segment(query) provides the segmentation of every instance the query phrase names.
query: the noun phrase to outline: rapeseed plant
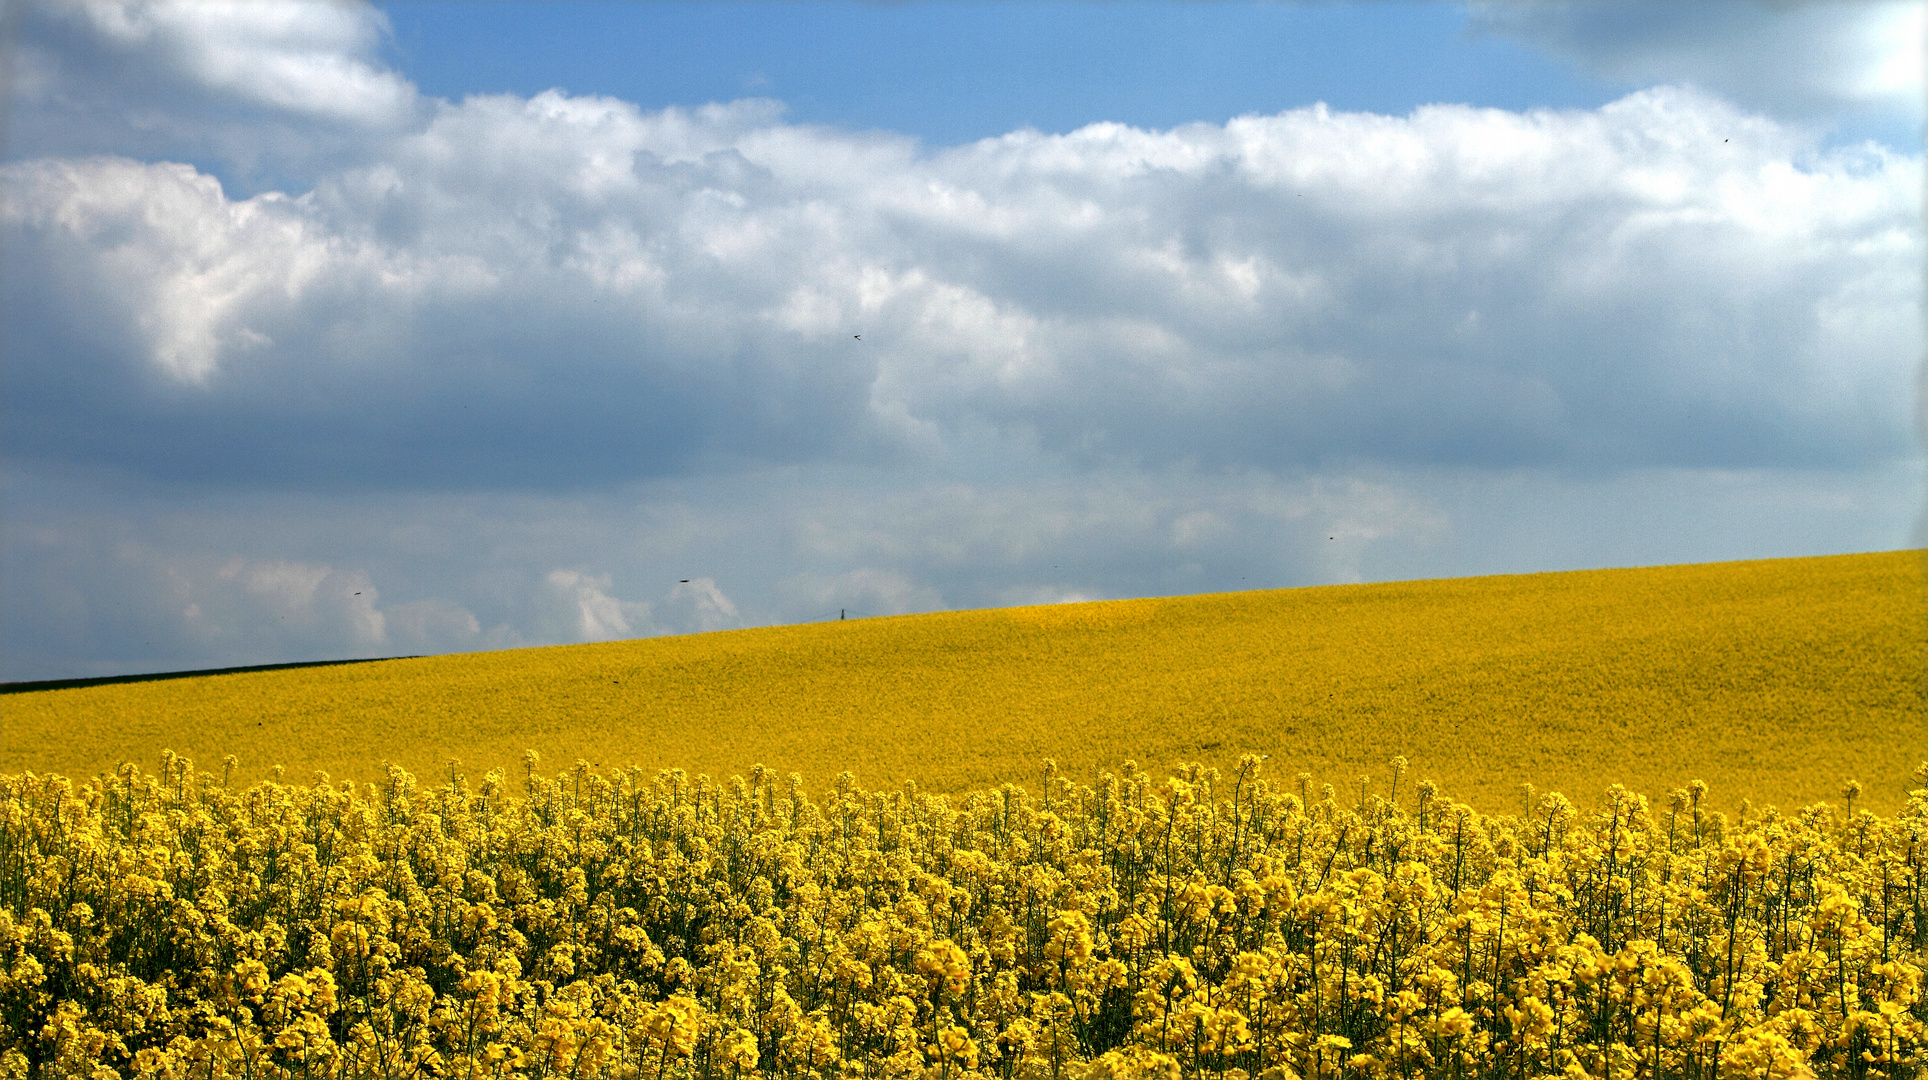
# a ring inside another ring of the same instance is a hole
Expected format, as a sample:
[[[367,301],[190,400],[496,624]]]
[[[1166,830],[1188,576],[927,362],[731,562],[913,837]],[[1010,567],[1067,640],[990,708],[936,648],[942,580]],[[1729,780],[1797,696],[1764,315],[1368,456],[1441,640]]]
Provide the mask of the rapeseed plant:
[[[1452,1078],[1896,1078],[1920,1075],[1928,1042],[1923,996],[1928,770],[1893,817],[1846,805],[1722,815],[1697,783],[1656,802],[1618,786],[1588,809],[1549,792],[1513,816],[1485,817],[1430,783],[1309,799],[1306,780],[1275,789],[1251,754],[1230,778],[1199,764],[1158,779],[1130,764],[1081,784],[1048,763],[1041,784],[952,795],[866,789],[845,773],[819,799],[764,768],[722,783],[676,771],[572,769],[548,778],[531,758],[516,794],[500,772],[428,786],[391,765],[380,782],[231,785],[170,754],[155,775],[128,766],[81,783],[30,773],[0,776],[0,1076],[13,1080],[659,1080],[726,1077],[1317,1080]]]

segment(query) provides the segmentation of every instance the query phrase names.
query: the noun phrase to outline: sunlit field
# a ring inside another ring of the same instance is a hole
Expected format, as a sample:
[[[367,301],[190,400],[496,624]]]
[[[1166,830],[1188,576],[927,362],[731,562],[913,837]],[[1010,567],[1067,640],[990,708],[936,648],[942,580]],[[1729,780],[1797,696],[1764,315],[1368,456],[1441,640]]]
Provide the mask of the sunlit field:
[[[1893,812],[1928,744],[1922,697],[1928,633],[1921,552],[1309,588],[908,616],[653,639],[0,695],[0,771],[95,776],[126,760],[153,770],[168,749],[210,768],[233,754],[240,783],[281,765],[286,781],[376,778],[385,759],[428,778],[516,769],[525,748],[559,769],[578,759],[602,767],[678,768],[722,778],[762,764],[819,792],[845,770],[873,789],[913,779],[926,791],[952,792],[1039,781],[1045,757],[1085,780],[1130,758],[1158,771],[1188,760],[1230,771],[1243,753],[1270,755],[1268,770],[1356,788],[1362,774],[1381,784],[1393,755],[1486,813],[1520,812],[1525,784],[1590,802],[1615,783],[1655,796],[1700,778],[1728,811],[1745,800],[1791,808],[1838,796],[1844,781],[1860,781],[1866,807]]]

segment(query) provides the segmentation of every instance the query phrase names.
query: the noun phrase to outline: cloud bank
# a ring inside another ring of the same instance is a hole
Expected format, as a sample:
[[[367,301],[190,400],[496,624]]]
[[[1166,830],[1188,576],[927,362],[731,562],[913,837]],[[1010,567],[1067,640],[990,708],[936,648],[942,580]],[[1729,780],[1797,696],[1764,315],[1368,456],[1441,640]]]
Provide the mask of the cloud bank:
[[[1849,466],[1913,453],[1912,411],[1896,394],[1919,364],[1920,160],[1873,148],[1816,153],[1786,128],[1688,91],[1657,88],[1588,112],[1524,114],[1434,105],[1400,118],[1307,109],[1155,133],[1102,124],[1058,137],[1025,132],[926,155],[909,141],[785,125],[765,103],[648,114],[606,98],[470,98],[392,146],[381,164],[328,175],[310,193],[234,199],[192,166],[104,157],[13,162],[1,172],[11,334],[20,345],[4,416],[16,458],[95,465],[159,479],[297,487],[518,488],[605,484],[752,463],[985,464],[1041,456],[1080,467],[1104,463],[1282,468],[1341,462],[1610,466]]]

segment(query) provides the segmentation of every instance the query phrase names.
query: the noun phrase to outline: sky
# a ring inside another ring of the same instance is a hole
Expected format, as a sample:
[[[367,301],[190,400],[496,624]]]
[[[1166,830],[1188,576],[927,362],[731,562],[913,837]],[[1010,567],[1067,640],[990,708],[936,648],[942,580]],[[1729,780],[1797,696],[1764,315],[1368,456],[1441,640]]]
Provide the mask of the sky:
[[[1923,544],[1924,3],[411,3],[29,0],[0,8],[6,98],[0,144],[0,681],[529,646],[937,610],[1354,582],[1888,550]]]

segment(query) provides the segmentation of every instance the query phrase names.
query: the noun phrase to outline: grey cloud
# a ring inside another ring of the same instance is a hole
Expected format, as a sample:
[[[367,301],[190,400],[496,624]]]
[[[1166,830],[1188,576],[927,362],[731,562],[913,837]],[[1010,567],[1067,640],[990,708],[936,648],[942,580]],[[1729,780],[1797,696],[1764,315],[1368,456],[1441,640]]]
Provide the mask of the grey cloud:
[[[1819,152],[1802,133],[1689,91],[1658,88],[1593,111],[1514,113],[1441,105],[1399,118],[1308,109],[1156,133],[1102,124],[1060,137],[1021,133],[927,156],[906,140],[785,125],[767,102],[648,114],[613,99],[473,98],[387,146],[380,164],[328,174],[307,194],[233,198],[191,167],[114,159],[40,159],[4,167],[5,323],[14,360],[5,416],[8,455],[167,479],[294,488],[567,489],[765,464],[841,461],[997,473],[1051,460],[1077,468],[1171,464],[1288,469],[1336,463],[1723,467],[1863,465],[1914,453],[1907,390],[1921,356],[1921,159],[1874,148]]]
[[[310,178],[327,168],[362,159],[373,137],[417,122],[425,106],[412,83],[380,62],[377,50],[389,31],[384,14],[360,0],[58,0],[27,0],[16,7],[11,43],[13,123],[7,133],[10,155],[117,153],[206,163],[250,190]]]
[[[971,607],[1356,578],[1361,550],[1377,543],[1427,543],[1446,527],[1426,498],[1379,481],[1176,473],[990,484],[879,482],[869,471],[783,470],[769,475],[654,482],[584,499],[481,494],[460,497],[315,495],[231,498],[186,506],[168,492],[127,495],[76,476],[14,478],[0,600],[0,677],[19,679],[349,656],[442,652],[699,632],[743,626]]]
[[[85,676],[144,670],[240,665],[319,657],[376,656],[394,653],[378,590],[364,571],[273,558],[219,557],[209,550],[168,550],[132,530],[126,520],[95,520],[27,531],[10,537],[7,551],[5,676],[14,679]]]
[[[1533,3],[1493,0],[1468,5],[1473,29],[1507,36],[1573,61],[1592,74],[1628,84],[1691,82],[1747,106],[1798,120],[1823,123],[1865,112],[1894,114],[1918,130],[1923,117],[1924,51],[1928,51],[1928,8],[1915,0],[1877,2],[1770,2],[1766,0],[1702,0],[1692,3],[1549,0]]]
[[[805,572],[789,576],[779,586],[781,599],[790,609],[809,613],[811,619],[821,619],[833,611],[836,618],[881,616],[944,610],[945,604],[937,590],[928,585],[920,585],[901,570],[859,566],[841,573]]]
[[[212,94],[297,114],[382,126],[406,116],[415,94],[408,82],[368,60],[387,25],[381,13],[361,4],[302,0],[265,5],[244,0],[69,0],[57,5],[34,6],[31,17],[68,28],[72,34],[111,54],[116,63],[98,66],[128,76],[128,64],[145,65],[153,75],[205,89]]]
[[[400,604],[383,612],[390,641],[401,651],[418,655],[467,651],[489,642],[484,638],[482,627],[473,612],[453,601],[437,597]]]
[[[221,505],[182,503],[177,492],[129,496],[69,474],[37,492],[16,470],[8,494],[8,535],[0,565],[0,680],[41,679],[346,657],[427,654],[702,632],[744,625],[736,603],[712,577],[664,583],[660,567],[641,568],[619,534],[637,527],[672,551],[677,525],[605,501],[590,507],[498,497],[462,503],[413,496],[384,507],[344,496],[246,497]],[[702,539],[714,541],[717,518],[709,514]]]
[[[604,639],[921,611],[1343,582],[1875,550],[1906,543],[1923,488],[1920,461],[1856,471],[1634,469],[1582,478],[1558,471],[1431,467],[1295,474],[1171,469],[957,484],[838,467],[641,483],[592,496],[299,494],[183,498],[179,491],[119,491],[82,477],[13,473],[7,490],[8,542],[0,551],[0,679],[33,679],[351,656],[443,652]]]

